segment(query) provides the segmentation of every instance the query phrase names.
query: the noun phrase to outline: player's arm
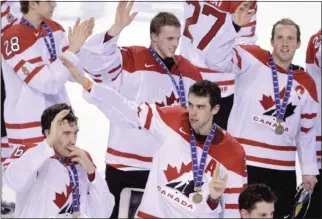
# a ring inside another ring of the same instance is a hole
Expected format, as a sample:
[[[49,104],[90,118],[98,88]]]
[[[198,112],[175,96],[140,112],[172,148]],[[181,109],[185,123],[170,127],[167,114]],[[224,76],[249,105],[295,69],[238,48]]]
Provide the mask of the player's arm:
[[[159,131],[163,126],[163,121],[159,115],[163,113],[154,105],[151,105],[147,103],[138,104],[134,101],[130,101],[122,96],[110,87],[105,85],[99,84],[91,81],[86,77],[80,73],[79,69],[68,60],[63,57],[61,59],[68,69],[75,80],[77,82],[84,87],[84,94],[85,98],[88,102],[97,106],[110,121],[112,123],[129,125],[135,128],[141,129],[145,129],[156,135],[160,135]]]
[[[49,158],[55,154],[53,148],[49,146],[46,140],[45,140],[37,145],[26,146],[28,145],[22,145],[18,147],[12,154],[10,158],[6,159],[3,165],[3,171],[4,169],[3,175],[5,184],[16,192],[24,192],[28,191],[36,180],[38,171],[40,170],[43,165]]]
[[[81,59],[85,69],[91,78],[98,83],[108,83],[116,80],[122,72],[123,69],[132,69],[134,62],[133,51],[129,48],[120,48],[117,46],[117,42],[119,35],[123,29],[131,23],[135,17],[137,13],[130,14],[130,12],[134,2],[119,2],[117,8],[115,20],[114,24],[111,27],[106,33],[96,35],[86,44],[81,52],[91,54],[88,56],[84,55],[85,59]],[[85,58],[90,56],[95,57],[95,60],[89,59]]]
[[[311,72],[310,65],[315,65],[321,68],[322,67],[321,58],[321,40],[322,34],[320,30],[319,32],[312,36],[311,37],[308,44],[306,54],[306,59],[307,69],[308,73],[312,74],[314,72]]]
[[[244,50],[240,46],[236,46],[236,40],[239,36],[238,33],[243,25],[249,24],[255,12],[253,9],[250,13],[251,2],[245,2],[240,4],[233,15],[234,16],[227,16],[226,18],[227,20],[220,30],[213,39],[205,56],[208,67],[216,71],[227,72],[233,72],[237,74],[246,70],[246,69],[251,67],[251,63],[248,58]]]
[[[301,98],[301,115],[300,124],[296,138],[296,144],[300,163],[302,171],[302,175],[318,175],[318,172],[316,160],[316,149],[315,145],[316,135],[316,131],[315,129],[319,105],[317,97],[317,93],[314,81],[312,80],[311,84],[313,89],[309,92],[305,90]]]
[[[10,33],[5,33],[2,40],[1,52],[8,68],[12,69],[17,76],[29,86],[42,93],[49,94],[57,94],[65,84],[69,77],[68,69],[63,65],[59,59],[56,60],[49,64],[45,64],[45,63],[41,56],[42,52],[37,49],[31,39],[23,33],[15,31]],[[62,55],[69,58],[74,64],[78,65],[78,59],[76,55],[72,52],[70,50],[66,50]]]

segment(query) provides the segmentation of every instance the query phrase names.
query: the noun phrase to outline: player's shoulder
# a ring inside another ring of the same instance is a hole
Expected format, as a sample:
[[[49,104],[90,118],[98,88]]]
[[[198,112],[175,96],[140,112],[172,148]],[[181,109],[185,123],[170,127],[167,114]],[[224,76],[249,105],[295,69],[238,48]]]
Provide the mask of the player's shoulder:
[[[55,21],[50,19],[46,19],[44,22],[48,25],[52,32],[60,31],[65,32],[64,28],[59,23]]]
[[[122,47],[120,48],[122,53],[122,49],[124,51],[129,51],[134,55],[145,55],[149,53],[149,49],[143,46],[131,46],[127,47]],[[141,57],[137,57],[135,58],[139,58]]]
[[[187,109],[183,107],[179,106],[168,106],[164,107],[156,107],[157,111],[158,109],[159,115],[160,113],[162,114],[173,117],[173,116],[177,116],[177,118],[184,116],[188,113]]]
[[[317,102],[319,102],[318,100],[318,96],[316,84],[314,80],[310,74],[305,71],[303,67],[293,65],[294,74],[294,78],[299,84],[305,88],[305,89],[309,94],[312,98],[314,100]]]
[[[229,149],[234,157],[238,157],[242,158],[245,157],[245,152],[243,146],[232,136],[228,133],[229,132],[224,131],[225,133],[224,137],[223,142],[225,146],[225,147],[229,148]]]
[[[175,59],[178,66],[180,70],[180,71],[183,75],[185,77],[191,78],[192,80],[197,81],[202,80],[202,75],[201,77],[200,69],[189,61],[189,60],[181,55],[175,55]]]
[[[21,23],[14,25],[10,27],[5,31],[4,32],[2,37],[2,41],[4,41],[12,38],[13,37],[17,37],[22,38],[26,36],[31,33],[32,33],[32,29],[29,27]]]

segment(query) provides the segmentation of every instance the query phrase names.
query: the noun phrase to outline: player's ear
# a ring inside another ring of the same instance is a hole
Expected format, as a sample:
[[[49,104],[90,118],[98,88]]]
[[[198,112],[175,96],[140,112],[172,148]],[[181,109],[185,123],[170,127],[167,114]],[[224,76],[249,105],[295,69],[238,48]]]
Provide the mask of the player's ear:
[[[242,208],[240,212],[241,218],[248,218],[249,216],[248,212],[246,211],[248,210],[243,209]]]
[[[152,42],[156,42],[157,40],[157,34],[155,33],[151,33],[150,36]]]
[[[48,130],[47,128],[44,133],[46,138],[47,138],[50,132],[49,128]]]
[[[29,9],[34,9],[38,7],[39,3],[40,2],[34,1],[29,1]]]

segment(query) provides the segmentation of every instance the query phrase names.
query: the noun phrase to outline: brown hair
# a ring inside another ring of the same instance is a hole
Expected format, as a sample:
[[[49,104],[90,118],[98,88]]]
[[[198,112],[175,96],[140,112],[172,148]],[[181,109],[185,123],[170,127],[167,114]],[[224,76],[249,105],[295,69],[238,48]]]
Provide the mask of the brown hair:
[[[29,2],[31,1],[25,1],[21,0],[20,3],[20,10],[22,13],[23,14],[27,14],[29,11]],[[40,1],[33,1],[38,3]]]
[[[275,34],[275,30],[276,26],[280,24],[283,25],[291,25],[295,26],[295,27],[297,31],[297,42],[299,42],[302,40],[300,39],[301,35],[300,28],[298,24],[297,24],[292,20],[288,18],[284,18],[280,20],[273,25],[271,36],[271,41],[275,40],[274,39]]]
[[[150,34],[154,33],[157,35],[159,34],[162,27],[168,25],[168,26],[172,26],[180,28],[181,26],[181,24],[179,20],[174,14],[167,12],[160,12],[151,20],[150,27]]]

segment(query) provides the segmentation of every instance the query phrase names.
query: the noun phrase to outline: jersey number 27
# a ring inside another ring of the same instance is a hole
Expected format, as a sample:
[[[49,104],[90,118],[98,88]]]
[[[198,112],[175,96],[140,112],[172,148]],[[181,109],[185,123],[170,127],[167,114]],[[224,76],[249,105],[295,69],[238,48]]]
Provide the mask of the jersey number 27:
[[[225,22],[226,16],[226,14],[220,12],[211,6],[206,4],[205,3],[201,11],[201,7],[199,2],[197,1],[187,1],[186,3],[190,5],[193,5],[194,7],[193,15],[190,17],[186,19],[185,28],[183,34],[185,36],[193,41],[193,37],[190,32],[189,30],[189,26],[197,23],[200,15],[202,14],[203,14],[207,16],[213,16],[217,18],[216,22],[213,25],[206,35],[202,38],[197,47],[198,49],[202,50],[208,45],[212,38],[216,35],[218,31],[222,26]]]

